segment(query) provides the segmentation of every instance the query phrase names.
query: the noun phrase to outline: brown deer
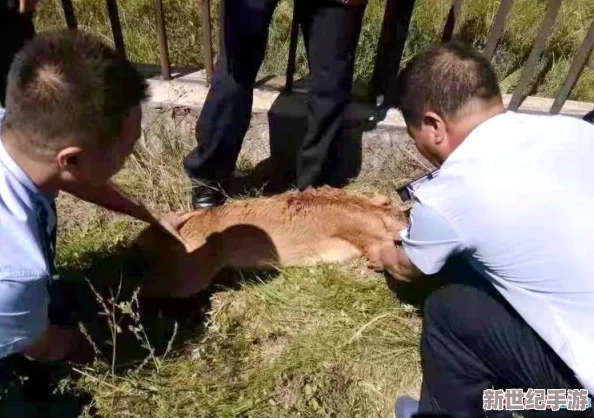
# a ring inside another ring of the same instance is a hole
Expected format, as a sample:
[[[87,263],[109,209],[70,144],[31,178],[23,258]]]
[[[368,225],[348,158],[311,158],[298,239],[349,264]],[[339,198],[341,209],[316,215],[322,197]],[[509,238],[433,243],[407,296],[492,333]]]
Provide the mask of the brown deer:
[[[186,249],[171,237],[155,228],[147,228],[139,237],[137,242],[156,265],[143,290],[144,296],[188,297],[209,287],[214,276],[223,268],[248,269],[265,269],[313,265],[325,263],[344,263],[362,255],[370,260],[377,258],[382,245],[393,245],[399,232],[406,224],[406,217],[402,211],[391,207],[389,199],[381,194],[371,197],[358,193],[327,187],[302,191],[292,191],[270,197],[253,198],[235,201],[219,207],[197,210],[181,228],[180,233],[189,245]]]

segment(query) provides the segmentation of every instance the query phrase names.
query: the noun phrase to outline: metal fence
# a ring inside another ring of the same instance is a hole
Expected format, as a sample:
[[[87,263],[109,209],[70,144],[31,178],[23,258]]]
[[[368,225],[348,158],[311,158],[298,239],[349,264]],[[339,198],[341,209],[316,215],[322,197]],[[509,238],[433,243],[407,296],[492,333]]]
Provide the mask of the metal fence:
[[[155,6],[155,15],[157,27],[157,34],[159,49],[159,57],[161,69],[161,73],[164,80],[171,80],[171,69],[163,4],[163,0],[154,0]],[[200,8],[200,17],[203,30],[204,59],[207,78],[207,83],[210,83],[213,71],[213,53],[211,20],[210,7],[210,0],[198,0],[198,5]],[[122,32],[118,9],[117,0],[105,0],[107,10],[114,43],[116,51],[124,57],[126,57],[126,50]],[[78,25],[72,0],[61,0],[66,24],[69,29],[77,30]]]
[[[369,94],[374,97],[383,97],[383,106],[391,106],[397,103],[398,94],[396,81],[414,8],[415,0],[386,0],[384,16]],[[556,20],[563,0],[549,0],[548,6],[530,53],[522,69],[519,81],[513,92],[508,109],[516,111],[525,97]],[[549,112],[554,114],[559,112],[568,98],[580,75],[594,46],[594,19],[583,41],[575,54],[570,68]],[[200,10],[205,67],[207,84],[211,83],[213,71],[213,53],[210,0],[198,0],[197,6]],[[161,73],[164,80],[171,80],[171,69],[163,4],[163,0],[154,0]],[[489,61],[493,57],[497,44],[504,32],[507,17],[515,0],[502,0],[482,53]],[[293,87],[296,54],[299,34],[299,23],[296,18],[297,14],[295,9],[293,17],[287,66],[285,90],[291,91]],[[105,0],[116,51],[125,57],[126,52],[116,0]],[[445,42],[451,39],[458,23],[463,0],[453,0],[443,29],[441,41]],[[61,0],[67,27],[76,31],[77,21],[72,0]],[[224,28],[223,21],[224,5],[221,5],[219,19],[219,37],[221,41],[220,50],[224,50]],[[294,0],[298,8],[298,0]]]

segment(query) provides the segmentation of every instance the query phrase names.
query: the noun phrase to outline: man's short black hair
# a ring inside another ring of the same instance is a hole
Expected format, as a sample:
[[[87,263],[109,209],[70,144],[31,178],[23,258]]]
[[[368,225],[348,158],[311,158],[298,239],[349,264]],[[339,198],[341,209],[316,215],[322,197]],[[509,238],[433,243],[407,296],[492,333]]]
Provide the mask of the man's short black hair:
[[[502,97],[497,77],[488,60],[478,53],[473,47],[455,40],[428,49],[413,58],[399,76],[398,90],[400,95],[399,106],[407,123],[418,124],[421,120],[424,113],[429,110],[437,113],[443,117],[452,117],[465,105],[472,99],[490,100]]]
[[[21,144],[39,150],[57,150],[60,146],[76,144],[96,147],[117,139],[122,131],[123,123],[131,110],[147,97],[147,85],[144,79],[129,61],[122,58],[110,47],[91,36],[80,31],[61,30],[39,34],[25,45],[15,57],[9,72],[6,100],[6,114],[3,124],[7,129],[23,133],[30,144]]]

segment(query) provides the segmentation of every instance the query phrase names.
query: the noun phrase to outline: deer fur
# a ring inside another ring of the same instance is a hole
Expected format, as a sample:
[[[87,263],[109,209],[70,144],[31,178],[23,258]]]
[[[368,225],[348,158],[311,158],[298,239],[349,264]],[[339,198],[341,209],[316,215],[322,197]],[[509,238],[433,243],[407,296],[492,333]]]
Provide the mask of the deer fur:
[[[402,211],[393,209],[387,197],[380,195],[370,197],[362,194],[326,187],[298,192],[292,191],[270,197],[253,198],[231,202],[215,208],[196,210],[191,218],[182,226],[180,233],[189,245],[187,250],[170,236],[150,226],[139,236],[138,243],[155,263],[153,277],[147,281],[143,291],[145,296],[188,297],[209,287],[214,276],[224,268],[247,269],[252,270],[314,265],[329,263],[344,263],[361,256],[371,259],[377,258],[381,245],[393,245],[398,233],[407,223]]]

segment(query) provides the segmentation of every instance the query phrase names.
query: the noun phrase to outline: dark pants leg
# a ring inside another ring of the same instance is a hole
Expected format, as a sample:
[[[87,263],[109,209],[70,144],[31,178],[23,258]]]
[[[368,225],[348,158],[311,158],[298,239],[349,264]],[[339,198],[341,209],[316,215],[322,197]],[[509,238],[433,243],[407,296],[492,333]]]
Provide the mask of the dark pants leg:
[[[586,122],[594,123],[594,108],[593,110],[586,114],[583,118],[583,120],[588,121]]]
[[[249,126],[251,116],[254,84],[265,53],[268,37],[269,25],[278,0],[226,0],[225,5],[225,40],[226,56],[218,59],[212,84],[196,127],[196,138],[199,145],[187,155],[184,161],[185,169],[190,179],[223,182],[233,173],[243,140]]]
[[[307,112],[308,128],[297,159],[297,186],[302,190],[309,186],[318,186],[325,183],[327,172],[332,170],[332,159],[339,155],[330,155],[331,148],[336,141],[340,141],[347,109],[351,101],[356,47],[358,42],[365,5],[356,8],[343,6],[336,3],[322,0],[307,0],[302,2],[302,12],[300,18],[302,23],[312,81],[307,103]]]
[[[457,265],[449,269],[448,274],[455,282],[436,291],[426,300],[421,350],[422,354],[423,381],[419,416],[445,416],[457,418],[475,418],[483,416],[483,391],[490,388],[501,389],[581,389],[569,368],[482,276],[473,271],[471,267]],[[557,412],[527,410],[519,411],[524,417],[569,416],[589,416],[583,412],[573,413],[561,410]],[[489,411],[490,416],[511,417],[510,411]]]
[[[0,6],[0,98],[0,104],[5,107],[5,100],[7,77],[14,56],[22,47],[26,41],[34,36],[35,32],[32,16],[28,14],[23,16],[15,10],[4,8]]]

